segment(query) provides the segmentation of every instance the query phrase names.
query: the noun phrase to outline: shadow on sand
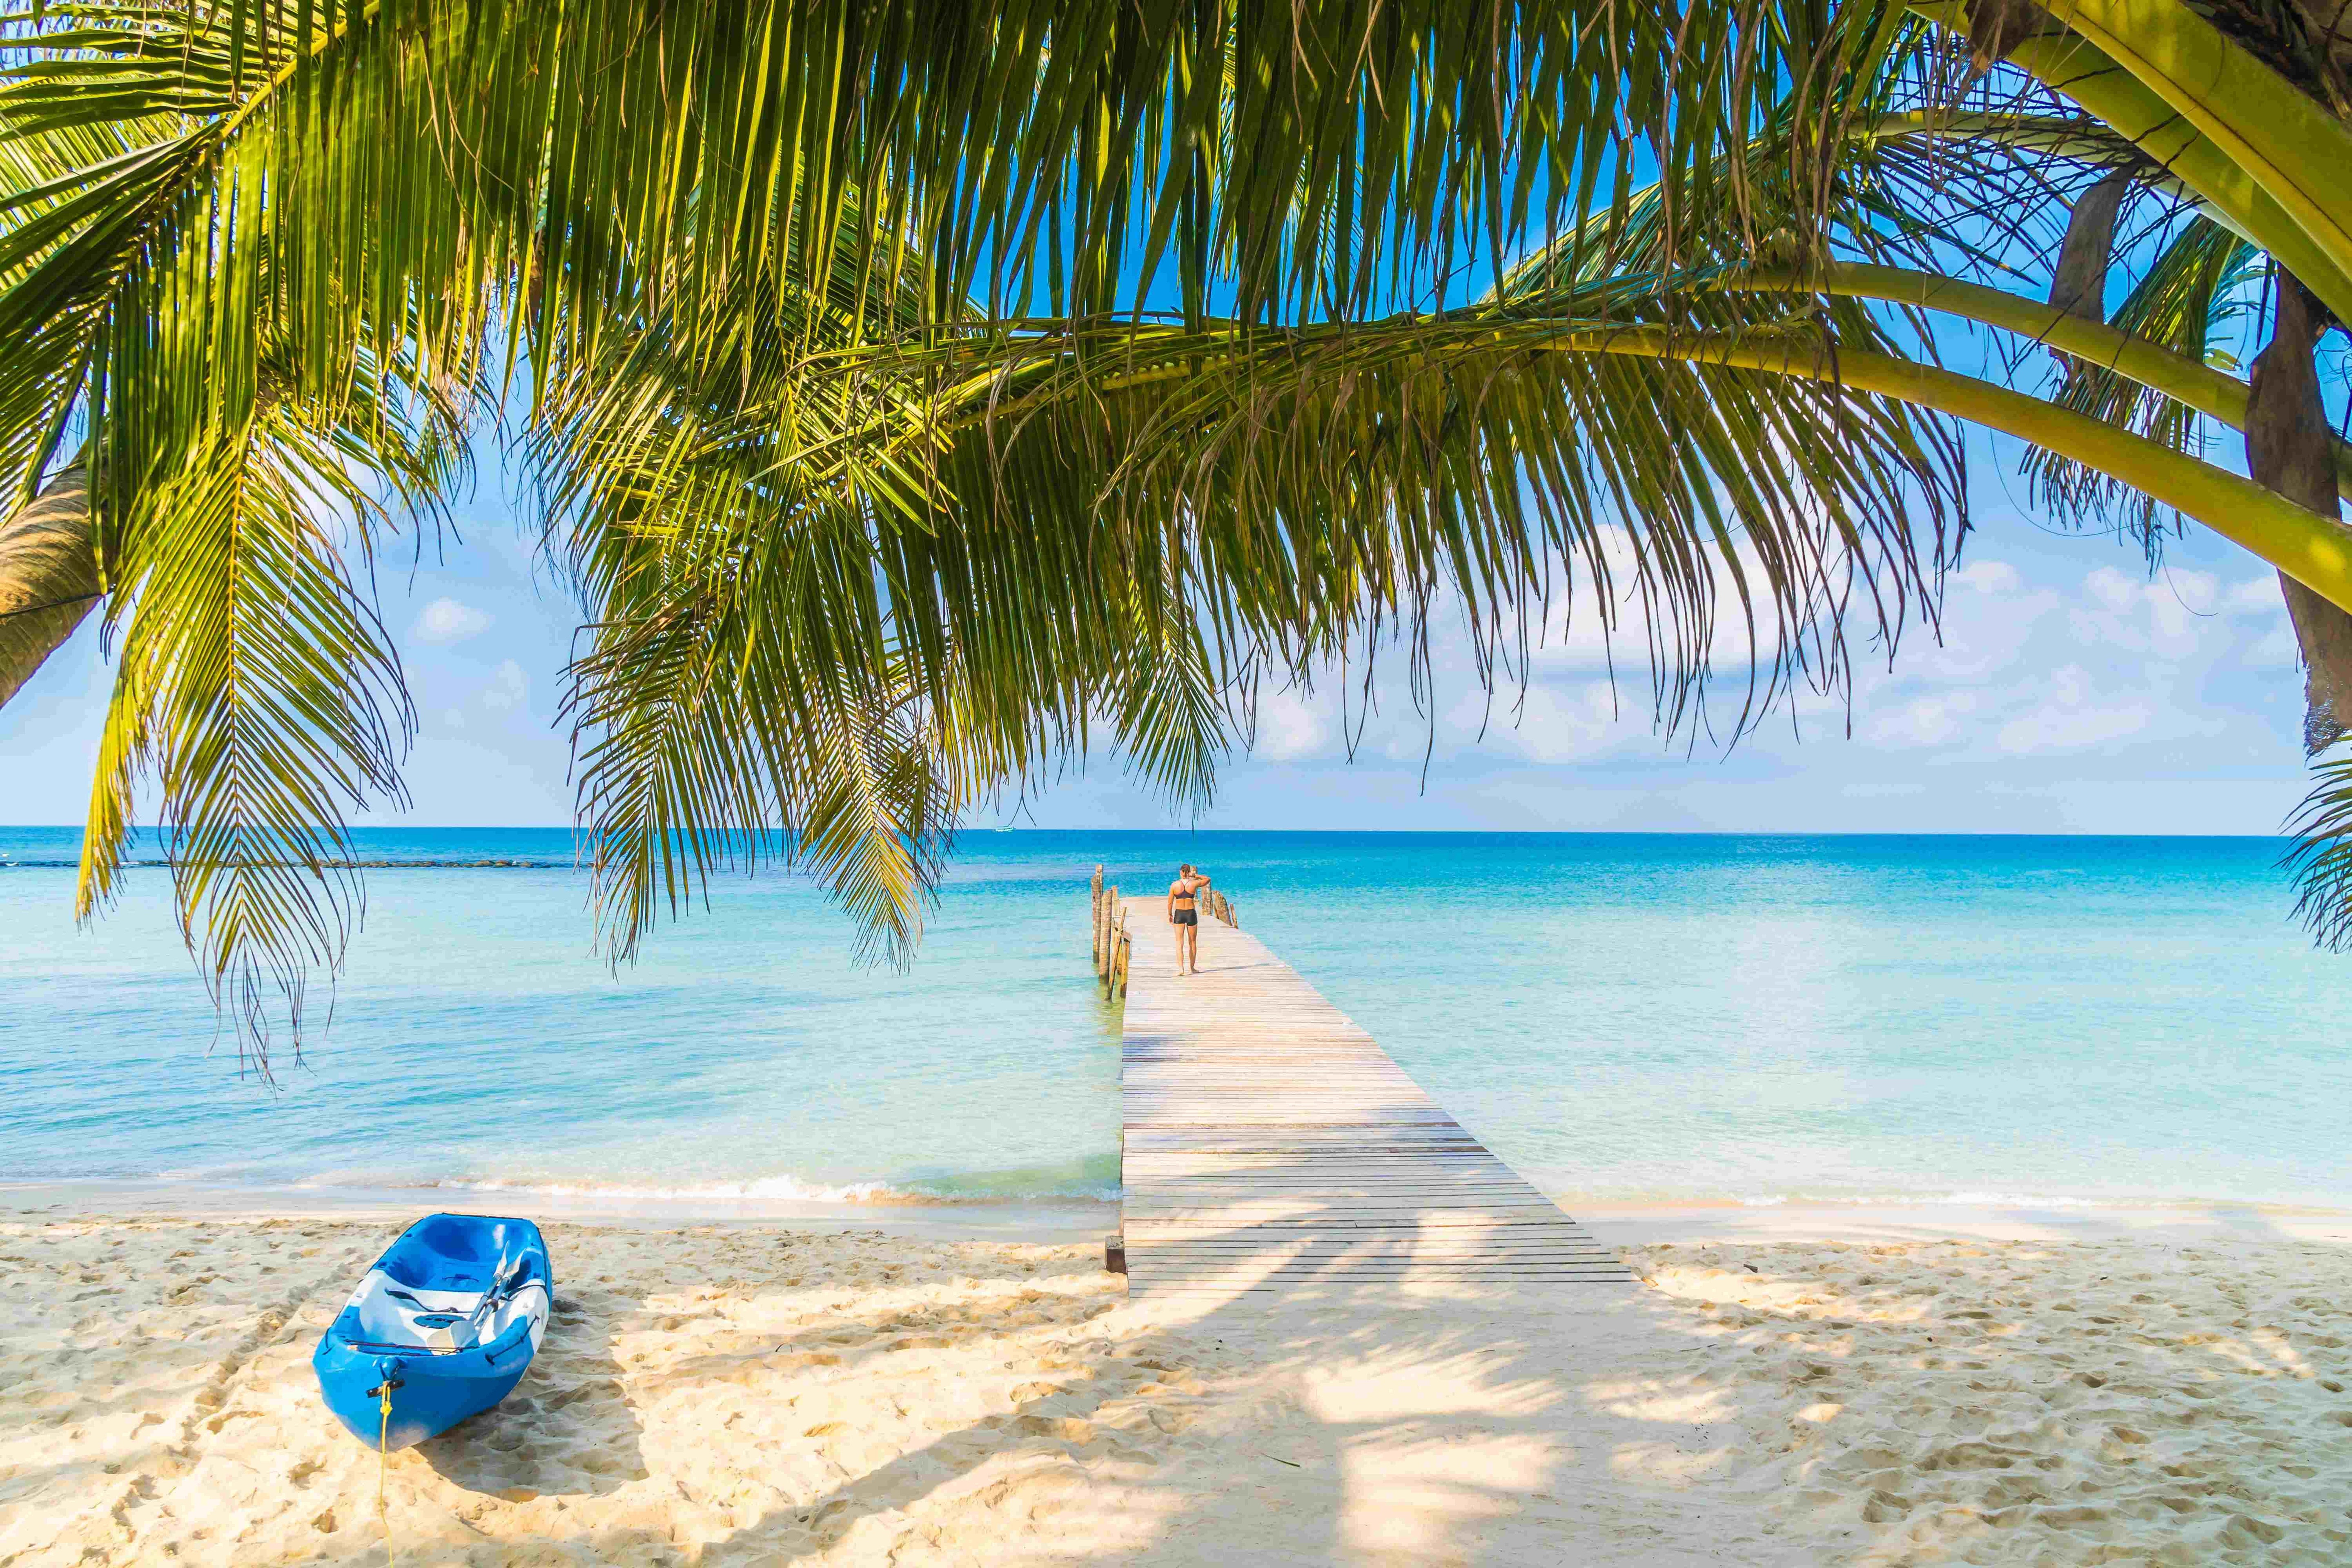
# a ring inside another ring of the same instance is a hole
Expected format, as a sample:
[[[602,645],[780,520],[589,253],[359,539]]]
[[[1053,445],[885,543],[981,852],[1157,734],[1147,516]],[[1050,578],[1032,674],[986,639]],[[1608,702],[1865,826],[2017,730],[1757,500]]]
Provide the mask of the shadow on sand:
[[[607,1495],[648,1474],[642,1459],[640,1425],[626,1398],[616,1351],[618,1335],[649,1315],[642,1303],[615,1291],[586,1291],[561,1296],[555,1304],[543,1347],[517,1389],[500,1404],[417,1446],[415,1451],[442,1479],[466,1490],[509,1500]]]

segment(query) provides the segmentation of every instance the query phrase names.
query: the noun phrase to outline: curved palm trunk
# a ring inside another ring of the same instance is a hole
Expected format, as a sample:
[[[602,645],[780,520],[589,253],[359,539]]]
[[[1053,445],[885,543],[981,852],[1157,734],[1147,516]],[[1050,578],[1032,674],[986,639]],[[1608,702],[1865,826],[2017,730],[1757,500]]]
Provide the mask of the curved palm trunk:
[[[2330,259],[2338,280],[2352,273],[2352,203],[2338,177],[2352,159],[2352,130],[2181,0],[2069,0],[2063,10],[2063,26],[2125,69],[2247,175]]]
[[[2305,507],[2331,514],[2336,508],[2336,437],[2326,416],[2315,364],[2315,350],[2328,322],[2318,302],[2290,274],[2277,272],[2277,306],[2273,339],[2252,363],[2244,429],[2249,472],[2256,481]],[[2306,670],[2305,739],[2307,753],[2315,754],[2352,729],[2352,616],[2282,571],[2281,584]]]
[[[2252,552],[2340,608],[2352,609],[2352,530],[2342,526],[2330,484],[2324,513],[2231,472],[2121,428],[1997,384],[1932,366],[1876,353],[1769,346],[1723,335],[1632,328],[1570,335],[1558,346],[1568,352],[1613,353],[1723,364],[1878,394],[2023,438],[2136,488]]]
[[[2218,142],[2200,127],[2211,118],[2194,118],[2098,47],[2069,10],[2065,27],[2046,32],[2005,25],[1977,42],[2004,49],[2004,59],[2074,102],[2195,194],[2217,217],[2305,281],[2337,315],[2352,320],[2352,253],[2339,254],[2305,227],[2272,184],[2265,184],[2245,161],[2242,140],[2226,135]],[[2297,94],[2273,77],[2251,89],[2239,88],[2243,110],[2250,119]],[[1967,35],[1969,13],[1956,0],[1914,0],[1911,11]],[[2334,168],[2323,153],[2312,152],[2305,158],[2317,169]],[[2166,5],[2167,20],[2195,19],[2178,5]],[[2243,67],[2242,51],[2231,50],[2233,65]]]
[[[1721,279],[1714,286],[1728,289],[1808,291],[1874,300],[1958,316],[2022,336],[2145,385],[2239,431],[2246,427],[2248,384],[2168,349],[2082,315],[1992,288],[1942,276],[1877,265],[1838,263],[1810,269],[1762,269]],[[2352,500],[2352,446],[2332,438],[2330,450],[2338,492]]]
[[[31,503],[0,523],[0,706],[7,702],[90,611],[102,595],[85,469],[75,466],[52,479]]]

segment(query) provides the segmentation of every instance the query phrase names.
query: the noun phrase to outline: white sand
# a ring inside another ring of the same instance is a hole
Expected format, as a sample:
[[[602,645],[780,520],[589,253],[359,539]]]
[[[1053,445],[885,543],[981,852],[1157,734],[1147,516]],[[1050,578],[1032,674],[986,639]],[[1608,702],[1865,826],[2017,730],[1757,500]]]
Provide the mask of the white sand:
[[[2258,1226],[1930,1239],[1919,1225],[1814,1226],[1696,1216],[1603,1226],[1675,1239],[1629,1252],[1654,1284],[1547,1301],[1508,1296],[1424,1298],[1399,1309],[1328,1301],[1269,1314],[1245,1302],[1129,1305],[1094,1248],[781,1228],[551,1225],[560,1308],[530,1376],[502,1408],[391,1460],[385,1495],[400,1563],[2352,1563],[2352,1248]],[[320,1407],[307,1357],[342,1294],[398,1226],[381,1219],[20,1218],[0,1229],[0,1564],[383,1563],[374,1503],[377,1461]]]

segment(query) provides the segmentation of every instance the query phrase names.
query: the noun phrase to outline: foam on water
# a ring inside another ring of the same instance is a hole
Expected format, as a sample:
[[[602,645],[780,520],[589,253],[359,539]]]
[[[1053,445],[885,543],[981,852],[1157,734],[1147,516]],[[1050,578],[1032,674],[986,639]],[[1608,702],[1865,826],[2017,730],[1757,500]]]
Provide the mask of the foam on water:
[[[2313,952],[2294,928],[2270,840],[988,833],[967,838],[911,971],[858,968],[845,921],[805,885],[782,876],[731,882],[615,975],[591,952],[585,887],[566,831],[369,832],[361,858],[422,864],[368,871],[369,910],[327,1028],[276,1093],[242,1079],[173,928],[165,872],[134,871],[121,908],[89,931],[71,924],[72,833],[0,829],[0,921],[8,1005],[0,1015],[0,1180],[176,1176],[215,1184],[357,1185],[848,1204],[1103,1201],[1118,1187],[1117,1018],[1088,985],[1083,878],[1098,860],[1131,890],[1159,887],[1179,858],[1203,862],[1262,933],[1504,1157],[1569,1202],[1997,1202],[2008,1207],[2183,1201],[2352,1206],[2340,1110],[2352,1097],[2352,962]]]

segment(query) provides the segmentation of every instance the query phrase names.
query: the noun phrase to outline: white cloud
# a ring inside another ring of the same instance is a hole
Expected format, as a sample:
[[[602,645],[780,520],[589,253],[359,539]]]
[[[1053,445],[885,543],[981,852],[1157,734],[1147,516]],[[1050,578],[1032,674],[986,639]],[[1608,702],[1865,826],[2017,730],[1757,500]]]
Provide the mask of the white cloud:
[[[2015,592],[2022,586],[2022,578],[2015,567],[2004,562],[1981,560],[1953,574],[1954,582],[1980,593],[1994,594]]]
[[[1864,743],[1896,750],[1942,745],[1959,739],[1980,706],[1979,695],[1972,690],[1962,690],[1918,698],[1874,716],[1864,732]]]
[[[2232,585],[2222,601],[2221,607],[2233,613],[2284,615],[2284,605],[2281,587],[2275,574],[2250,579]]]
[[[2029,589],[2015,569],[2001,562],[1979,563],[1959,576],[1973,594],[1948,598],[1938,628],[1941,640],[1931,640],[1923,635],[1906,642],[1895,661],[1895,677],[1945,684],[1982,683],[2018,665],[2044,619],[2062,608],[2062,598],[2046,589]]]
[[[2014,754],[2077,750],[2098,745],[2146,729],[2154,712],[2149,705],[2142,700],[2101,701],[2087,670],[2079,665],[2068,665],[2055,671],[2042,685],[2042,700],[2028,711],[2001,725],[1995,741],[2001,752]]]
[[[2106,645],[2174,662],[2211,648],[2215,640],[2231,634],[2225,626],[2217,626],[2223,600],[2217,578],[2200,571],[2168,570],[2152,581],[2136,578],[2112,567],[2099,567],[2084,579],[2085,593],[2097,607],[2076,609],[2071,618],[2075,641],[2084,647]]]
[[[519,663],[510,658],[500,664],[480,694],[481,706],[493,710],[506,710],[520,706],[528,697],[530,687],[529,678]]]
[[[413,635],[420,640],[436,644],[456,644],[478,635],[492,626],[492,616],[450,597],[441,597],[429,604],[419,616]]]
[[[1297,762],[1322,751],[1328,738],[1327,728],[1314,707],[1296,690],[1285,689],[1262,698],[1256,710],[1255,754],[1274,762]]]
[[[2103,566],[2091,571],[2084,580],[2084,588],[2091,596],[2110,611],[2124,612],[2133,607],[2140,597],[2146,584],[2125,574],[2113,567]]]
[[[1488,733],[1517,748],[1528,759],[1540,763],[1563,763],[1588,756],[1614,739],[1620,715],[1615,695],[1606,681],[1593,681],[1565,690],[1543,685],[1531,686],[1516,713],[1497,713],[1497,726]]]
[[[2283,616],[2278,624],[2246,650],[2245,662],[2250,666],[2260,668],[2293,668],[2299,662],[2301,652],[2291,625]]]
[[[2113,708],[2074,708],[2051,703],[2002,727],[1996,741],[2002,752],[2017,754],[2080,750],[2133,734],[2146,728],[2152,712],[2147,706],[2134,704]]]

